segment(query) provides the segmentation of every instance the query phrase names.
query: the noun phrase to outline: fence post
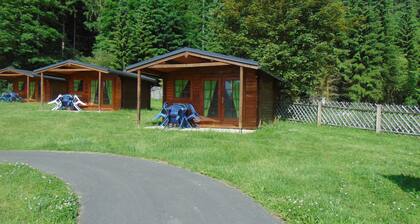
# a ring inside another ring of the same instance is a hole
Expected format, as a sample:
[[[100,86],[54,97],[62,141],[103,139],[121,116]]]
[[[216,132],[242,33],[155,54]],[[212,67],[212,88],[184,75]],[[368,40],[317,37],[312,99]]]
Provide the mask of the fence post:
[[[322,101],[320,101],[318,102],[317,117],[317,126],[321,126],[322,122]]]
[[[381,120],[382,114],[382,106],[381,104],[377,104],[376,107],[376,131],[377,133],[381,132],[381,122],[382,118]]]

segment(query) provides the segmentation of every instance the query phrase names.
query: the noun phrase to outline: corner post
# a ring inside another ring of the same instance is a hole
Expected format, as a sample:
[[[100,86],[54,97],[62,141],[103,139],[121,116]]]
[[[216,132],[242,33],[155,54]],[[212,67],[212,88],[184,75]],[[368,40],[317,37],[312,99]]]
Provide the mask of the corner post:
[[[101,109],[102,103],[102,73],[100,72],[98,72],[98,110],[101,111],[102,107]]]
[[[137,115],[137,127],[140,127],[141,117],[141,72],[139,69],[137,72]]]
[[[318,102],[317,113],[317,125],[318,127],[321,126],[322,122],[322,101],[320,101]]]
[[[44,74],[45,73],[41,72],[41,94],[40,99],[41,97],[40,102],[41,100],[41,106],[45,105],[44,104]]]
[[[244,93],[244,70],[242,66],[240,68],[240,80],[239,101],[239,129],[241,129],[242,131],[243,125],[243,113]]]
[[[382,106],[381,104],[377,104],[376,107],[376,133],[380,133],[381,132],[381,128],[382,114]]]
[[[27,102],[29,102],[30,96],[29,97],[30,93],[29,89],[30,83],[30,78],[31,77],[27,76],[26,85],[26,98]]]

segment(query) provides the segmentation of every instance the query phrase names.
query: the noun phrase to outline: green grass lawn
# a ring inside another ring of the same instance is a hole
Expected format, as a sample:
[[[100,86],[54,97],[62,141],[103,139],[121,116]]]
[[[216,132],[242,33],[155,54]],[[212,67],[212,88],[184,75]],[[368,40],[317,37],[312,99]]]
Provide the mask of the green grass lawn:
[[[54,177],[43,174],[38,171],[20,163],[14,164],[0,164],[0,223],[5,224],[39,223],[46,224],[55,223],[68,224],[77,222],[78,206],[78,199],[62,181]]]
[[[81,112],[83,113],[40,111],[39,104],[0,104],[0,149],[37,150],[64,150],[105,152],[166,161],[172,164],[211,176],[231,184],[252,197],[270,211],[291,223],[417,223],[420,217],[420,138],[387,134],[378,134],[374,132],[345,128],[324,127],[318,128],[314,125],[288,122],[281,122],[265,126],[253,134],[235,134],[208,132],[180,132],[135,128],[135,111],[127,110],[116,112]],[[151,125],[150,119],[158,110],[142,111],[143,126]]]

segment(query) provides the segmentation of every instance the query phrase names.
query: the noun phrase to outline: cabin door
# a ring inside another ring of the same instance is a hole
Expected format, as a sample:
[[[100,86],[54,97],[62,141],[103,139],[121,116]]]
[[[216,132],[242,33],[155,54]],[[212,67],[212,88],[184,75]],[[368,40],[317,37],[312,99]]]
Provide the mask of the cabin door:
[[[204,116],[217,120],[222,121],[237,121],[239,116],[239,80],[235,79],[222,79],[214,79],[204,80],[203,96],[203,106]]]

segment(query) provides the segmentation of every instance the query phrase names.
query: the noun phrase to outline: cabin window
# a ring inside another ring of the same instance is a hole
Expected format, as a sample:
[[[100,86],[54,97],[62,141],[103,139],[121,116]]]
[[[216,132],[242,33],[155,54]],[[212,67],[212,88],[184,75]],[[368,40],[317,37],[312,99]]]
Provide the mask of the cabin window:
[[[218,98],[219,100],[218,93],[218,81],[214,80],[205,80],[204,83],[204,116],[207,117],[218,117],[218,113],[219,103]]]
[[[18,91],[23,91],[25,87],[25,83],[23,81],[19,81],[18,84]]]
[[[79,92],[83,91],[83,80],[74,80],[73,84],[73,88],[75,92]]]
[[[35,81],[31,81],[29,87],[29,97],[30,99],[34,99],[35,97],[35,89],[36,83]]]
[[[175,98],[190,98],[190,94],[191,84],[190,80],[175,80],[174,85],[175,83]]]
[[[224,83],[224,118],[233,119],[234,119],[238,118],[239,112],[239,93],[240,81],[238,80],[226,80]]]
[[[91,80],[91,85],[90,102],[92,104],[98,104],[98,80]]]
[[[110,105],[112,104],[113,94],[113,84],[112,80],[105,80],[104,85],[104,96],[103,103],[106,105]]]

